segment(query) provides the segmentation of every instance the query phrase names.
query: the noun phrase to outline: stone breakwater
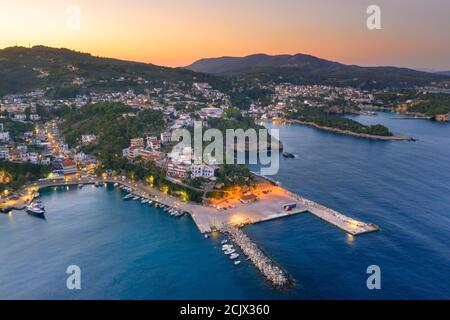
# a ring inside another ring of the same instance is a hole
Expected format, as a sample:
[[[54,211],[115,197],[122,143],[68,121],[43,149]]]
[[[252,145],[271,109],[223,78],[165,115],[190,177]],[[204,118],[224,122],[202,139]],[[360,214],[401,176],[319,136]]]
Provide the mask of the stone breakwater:
[[[234,227],[227,227],[224,231],[229,235],[232,241],[240,247],[242,251],[262,274],[273,284],[278,287],[284,287],[292,283],[290,276],[280,267],[275,263],[261,251],[255,243],[239,229]]]

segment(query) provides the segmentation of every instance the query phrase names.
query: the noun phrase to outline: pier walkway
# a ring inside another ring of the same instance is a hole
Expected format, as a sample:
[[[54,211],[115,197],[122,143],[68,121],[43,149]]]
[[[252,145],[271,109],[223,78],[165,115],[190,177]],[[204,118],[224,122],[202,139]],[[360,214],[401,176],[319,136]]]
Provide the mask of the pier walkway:
[[[144,184],[118,179],[105,179],[91,177],[82,179],[63,181],[53,181],[39,182],[33,185],[38,187],[39,189],[56,186],[64,186],[82,184],[109,183],[117,183],[135,189],[135,194],[187,212],[191,215],[201,233],[208,233],[215,229],[219,230],[225,226],[240,226],[262,222],[294,215],[302,213],[309,213],[329,223],[354,236],[372,232],[379,230],[379,227],[374,224],[367,223],[356,220],[336,211],[315,202],[302,197],[278,186],[269,180],[270,184],[270,192],[266,193],[262,191],[258,194],[258,200],[252,203],[243,204],[238,201],[233,202],[232,206],[225,210],[220,210],[212,206],[206,206],[199,204],[183,202],[178,198],[165,194],[159,190]],[[284,204],[294,204],[297,206],[290,211],[282,210]]]

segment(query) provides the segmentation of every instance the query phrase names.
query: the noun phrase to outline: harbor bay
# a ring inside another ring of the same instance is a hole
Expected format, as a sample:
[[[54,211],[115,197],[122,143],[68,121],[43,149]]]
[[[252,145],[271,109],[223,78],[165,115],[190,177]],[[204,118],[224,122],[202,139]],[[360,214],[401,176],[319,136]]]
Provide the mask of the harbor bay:
[[[92,186],[50,189],[41,192],[47,211],[47,220],[36,219],[16,210],[10,215],[0,215],[1,259],[12,261],[0,269],[0,279],[10,279],[0,284],[0,296],[11,296],[12,288],[16,288],[14,298],[123,298],[128,299],[151,298],[252,298],[419,298],[432,290],[437,298],[446,297],[448,284],[445,274],[449,262],[448,225],[448,162],[441,149],[449,145],[449,126],[430,122],[404,121],[392,119],[394,115],[381,113],[378,117],[358,117],[361,122],[384,121],[397,130],[418,138],[417,142],[390,143],[355,139],[296,125],[280,126],[282,139],[286,149],[296,155],[296,159],[282,159],[281,171],[275,178],[286,189],[334,209],[360,221],[377,223],[381,232],[354,237],[309,214],[296,215],[244,227],[244,232],[295,279],[295,285],[285,291],[275,290],[247,260],[237,266],[221,252],[222,235],[214,233],[208,240],[203,237],[189,215],[175,219],[163,211],[135,201],[123,202],[124,193],[110,186],[106,189]],[[79,264],[83,271],[83,289],[79,292],[68,292],[65,286],[65,269],[71,264]],[[365,285],[367,276],[366,267],[378,263],[383,273],[383,290],[376,292],[368,291]],[[429,281],[422,276],[426,266],[427,273]]]

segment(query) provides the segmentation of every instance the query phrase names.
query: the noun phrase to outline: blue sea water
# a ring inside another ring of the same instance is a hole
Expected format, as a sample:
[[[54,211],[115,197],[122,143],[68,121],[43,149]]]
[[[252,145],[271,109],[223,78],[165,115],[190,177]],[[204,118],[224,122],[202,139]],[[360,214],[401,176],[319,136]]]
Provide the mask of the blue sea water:
[[[174,218],[160,210],[135,202],[123,202],[119,189],[90,187],[42,191],[42,199],[47,209],[47,220],[37,219],[17,211],[10,215],[0,215],[0,299],[339,299],[450,299],[450,125],[426,121],[393,119],[395,114],[381,113],[376,117],[364,116],[353,117],[364,123],[383,123],[394,131],[414,136],[418,142],[379,142],[338,135],[308,127],[295,125],[277,125],[286,150],[297,155],[296,159],[281,159],[279,175],[273,177],[290,190],[363,221],[377,223],[381,228],[380,232],[353,237],[309,214],[305,214],[246,227],[245,232],[295,278],[295,286],[280,292],[271,287],[249,262],[245,261],[236,267],[221,253],[219,235],[204,240],[190,217]],[[81,269],[81,291],[66,289],[66,267],[77,264]],[[381,290],[368,290],[366,268],[377,264],[381,270]]]

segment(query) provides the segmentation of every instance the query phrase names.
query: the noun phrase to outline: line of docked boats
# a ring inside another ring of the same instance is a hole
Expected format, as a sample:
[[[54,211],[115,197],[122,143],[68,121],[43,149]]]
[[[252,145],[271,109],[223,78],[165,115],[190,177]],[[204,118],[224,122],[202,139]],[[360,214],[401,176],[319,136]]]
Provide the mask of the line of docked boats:
[[[228,244],[228,240],[224,240],[221,242],[222,246],[222,250],[224,254],[228,256],[231,260],[233,260],[235,265],[238,265],[242,262],[239,260],[237,260],[240,254],[236,253],[236,250],[232,244]]]
[[[124,201],[128,201],[132,200],[135,201],[139,201],[143,204],[147,204],[154,207],[163,209],[166,212],[175,217],[180,217],[187,213],[180,209],[169,206],[158,202],[154,200],[150,200],[144,193],[140,194],[134,189],[130,187],[124,186],[123,185],[119,187],[127,193],[123,198]],[[116,184],[113,186],[117,187],[120,185]]]

